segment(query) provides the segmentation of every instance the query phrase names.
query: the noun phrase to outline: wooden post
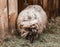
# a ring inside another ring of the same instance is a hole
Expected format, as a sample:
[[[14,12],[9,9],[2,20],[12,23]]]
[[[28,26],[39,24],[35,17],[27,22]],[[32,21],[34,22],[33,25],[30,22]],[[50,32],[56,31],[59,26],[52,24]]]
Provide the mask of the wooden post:
[[[53,18],[53,0],[49,0],[48,3],[48,8],[47,6],[49,14],[49,16],[50,20],[52,16]]]
[[[43,0],[38,0],[38,4],[43,7]]]
[[[29,5],[32,5],[33,4],[33,0],[28,0]]]
[[[24,4],[24,0],[18,0],[18,13],[21,13],[19,12],[25,8]]]
[[[59,1],[58,4],[58,14],[60,17],[60,0],[57,1]]]
[[[7,8],[7,0],[0,0],[0,41],[6,38],[8,33],[8,21]]]
[[[48,0],[43,0],[43,6],[44,10],[48,11],[47,10],[47,8]]]
[[[38,0],[33,0],[33,4],[36,5],[34,4],[38,4]]]
[[[54,1],[53,4],[54,16],[53,15],[54,19],[57,15],[58,11],[58,6],[59,0],[52,0]]]
[[[8,0],[9,10],[9,28],[12,35],[14,35],[16,32],[16,22],[18,10],[17,6],[18,8],[17,3],[18,3],[17,0]]]
[[[48,11],[48,7],[47,3],[48,5],[48,0],[43,0],[43,5],[42,3],[43,8],[45,11],[47,15],[49,15]]]

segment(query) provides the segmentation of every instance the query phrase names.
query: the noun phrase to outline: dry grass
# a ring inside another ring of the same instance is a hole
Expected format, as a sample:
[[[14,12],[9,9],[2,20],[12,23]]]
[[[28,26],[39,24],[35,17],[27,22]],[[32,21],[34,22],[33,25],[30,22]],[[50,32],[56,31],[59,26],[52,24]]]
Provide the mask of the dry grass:
[[[19,37],[10,39],[11,40],[5,41],[2,43],[0,43],[0,47],[60,47],[60,17],[57,17],[54,22],[53,19],[48,21],[50,21],[48,24],[48,26],[45,32],[41,34],[40,38],[39,39],[34,41],[35,42],[31,44],[28,40],[23,39]]]

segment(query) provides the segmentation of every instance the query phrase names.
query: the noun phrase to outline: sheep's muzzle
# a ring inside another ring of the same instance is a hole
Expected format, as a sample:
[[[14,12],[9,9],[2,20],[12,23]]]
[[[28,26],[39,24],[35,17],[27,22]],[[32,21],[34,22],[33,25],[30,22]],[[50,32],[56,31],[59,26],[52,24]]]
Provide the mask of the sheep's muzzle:
[[[34,42],[32,41],[36,39],[37,32],[38,30],[36,26],[34,25],[33,25],[29,27],[24,27],[24,30],[27,32],[25,32],[20,36],[24,37],[23,36],[27,39],[31,41],[29,42]]]

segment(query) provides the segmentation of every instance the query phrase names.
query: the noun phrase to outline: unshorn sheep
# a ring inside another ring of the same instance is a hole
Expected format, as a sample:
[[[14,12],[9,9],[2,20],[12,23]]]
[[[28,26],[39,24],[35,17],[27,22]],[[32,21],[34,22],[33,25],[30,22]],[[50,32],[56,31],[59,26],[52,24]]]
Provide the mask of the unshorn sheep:
[[[46,13],[42,8],[41,6],[37,5],[29,5],[29,6],[20,12],[18,17],[17,22],[18,29],[21,34],[21,37],[29,39],[32,43],[34,39],[37,39],[46,27],[47,21],[47,17]]]

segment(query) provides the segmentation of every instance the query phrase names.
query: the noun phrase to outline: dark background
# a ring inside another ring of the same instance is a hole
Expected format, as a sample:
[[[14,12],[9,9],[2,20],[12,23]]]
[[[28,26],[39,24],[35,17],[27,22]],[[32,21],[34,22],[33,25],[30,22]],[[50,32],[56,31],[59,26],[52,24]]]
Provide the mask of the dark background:
[[[22,10],[29,5],[37,4],[41,6],[42,6],[42,7],[46,12],[49,18],[59,16],[60,14],[60,7],[59,3],[60,5],[60,0],[18,0],[18,13],[22,11],[20,10]],[[44,4],[45,2],[46,4]],[[46,3],[46,2],[47,2],[48,3]]]

